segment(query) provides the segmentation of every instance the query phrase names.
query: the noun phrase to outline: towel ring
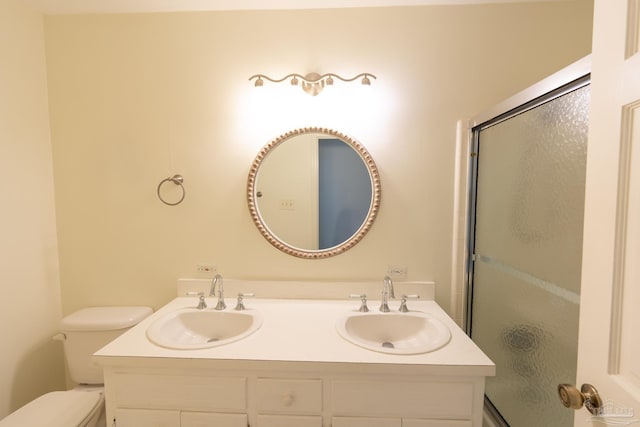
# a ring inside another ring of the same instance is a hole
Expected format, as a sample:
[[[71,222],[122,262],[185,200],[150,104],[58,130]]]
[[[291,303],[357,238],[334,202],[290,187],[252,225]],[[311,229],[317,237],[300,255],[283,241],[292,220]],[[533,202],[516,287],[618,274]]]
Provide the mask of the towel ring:
[[[163,179],[159,184],[157,188],[157,194],[159,199],[165,204],[170,206],[174,206],[180,204],[184,199],[186,193],[183,184],[184,180],[182,176],[177,174],[170,177]],[[176,185],[180,186],[182,191],[182,195],[178,201],[173,203],[167,201],[163,199],[160,193],[161,188],[164,183],[169,181],[174,183]]]

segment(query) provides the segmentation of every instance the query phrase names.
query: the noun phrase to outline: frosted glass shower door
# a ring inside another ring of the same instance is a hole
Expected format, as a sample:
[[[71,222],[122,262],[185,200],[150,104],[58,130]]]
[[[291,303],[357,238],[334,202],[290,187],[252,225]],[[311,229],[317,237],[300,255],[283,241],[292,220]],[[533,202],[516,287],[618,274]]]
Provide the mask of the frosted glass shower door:
[[[496,364],[497,376],[486,380],[486,395],[507,423],[514,427],[573,426],[573,412],[565,409],[558,401],[556,388],[558,383],[575,383],[577,351],[586,157],[590,87],[584,85],[513,115],[481,126],[474,131],[478,156],[475,207],[475,229],[470,330],[472,338]]]

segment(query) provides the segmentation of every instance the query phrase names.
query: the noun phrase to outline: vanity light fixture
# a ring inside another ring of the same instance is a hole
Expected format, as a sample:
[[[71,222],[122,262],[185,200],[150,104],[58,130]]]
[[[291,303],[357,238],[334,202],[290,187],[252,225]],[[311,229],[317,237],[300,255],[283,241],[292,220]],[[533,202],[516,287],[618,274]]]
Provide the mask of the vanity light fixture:
[[[310,73],[305,76],[296,73],[292,73],[280,79],[274,79],[262,74],[255,74],[248,79],[252,82],[255,78],[254,87],[262,87],[265,79],[274,83],[279,83],[289,79],[292,86],[298,86],[301,80],[302,89],[309,95],[316,96],[322,91],[325,86],[331,86],[334,82],[334,78],[338,79],[344,82],[351,82],[361,78],[361,84],[371,86],[371,78],[376,79],[376,76],[369,73],[362,73],[350,78],[345,78],[333,73],[320,74],[316,73]]]

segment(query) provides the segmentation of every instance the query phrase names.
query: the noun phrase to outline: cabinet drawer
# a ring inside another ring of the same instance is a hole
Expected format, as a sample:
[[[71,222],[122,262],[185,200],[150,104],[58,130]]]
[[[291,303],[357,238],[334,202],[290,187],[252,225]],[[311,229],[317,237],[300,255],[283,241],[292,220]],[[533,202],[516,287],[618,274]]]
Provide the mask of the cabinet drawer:
[[[335,415],[391,416],[425,418],[441,418],[446,419],[471,418],[473,410],[473,396],[474,387],[473,383],[437,382],[383,381],[333,381],[332,386],[332,410]]]
[[[248,423],[247,416],[246,414],[222,414],[198,412],[181,412],[181,427],[209,427],[213,426],[220,427],[247,427]]]
[[[274,415],[257,415],[257,427],[322,427],[322,420],[321,416],[296,416]]]
[[[247,405],[247,394],[246,377],[212,377],[200,376],[127,374],[125,375],[117,375],[109,387],[116,392],[109,397],[115,397],[116,406],[125,408],[176,409],[191,411],[204,411],[245,412]]]
[[[380,418],[358,417],[332,417],[332,427],[404,427],[400,418]]]
[[[258,412],[309,413],[319,413],[322,409],[322,380],[316,379],[305,379],[301,380],[289,379],[273,379],[261,378],[257,380],[256,389],[257,406]]]
[[[132,409],[118,409],[115,413],[117,427],[180,427],[180,411],[156,410]]]

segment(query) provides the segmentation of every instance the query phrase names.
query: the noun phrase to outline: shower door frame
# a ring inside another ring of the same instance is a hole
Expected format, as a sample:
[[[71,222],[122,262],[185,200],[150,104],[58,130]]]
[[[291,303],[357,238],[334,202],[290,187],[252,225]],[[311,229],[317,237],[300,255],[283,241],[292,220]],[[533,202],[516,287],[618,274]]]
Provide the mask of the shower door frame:
[[[473,283],[475,244],[475,228],[478,167],[479,133],[483,130],[537,107],[590,84],[590,73],[587,73],[556,88],[533,98],[528,101],[509,110],[473,126],[469,129],[470,137],[470,155],[471,159],[469,167],[469,185],[468,202],[469,210],[467,220],[467,252],[466,257],[467,263],[466,274],[467,280],[466,291],[465,332],[471,337],[472,321]]]
[[[481,130],[494,125],[590,84],[591,58],[588,56],[502,102],[490,109],[459,125],[459,143],[466,152],[467,168],[463,164],[459,156],[456,170],[465,170],[459,180],[464,184],[457,183],[456,194],[457,198],[464,207],[459,214],[465,216],[464,222],[456,218],[457,227],[464,223],[464,230],[458,230],[456,234],[464,236],[462,247],[457,247],[454,243],[453,260],[454,286],[459,286],[463,291],[461,301],[453,300],[454,306],[463,307],[461,320],[464,331],[470,336],[472,331],[473,280],[474,276],[475,229],[478,162],[479,134]],[[501,418],[500,414],[485,396],[485,407],[497,422]]]

